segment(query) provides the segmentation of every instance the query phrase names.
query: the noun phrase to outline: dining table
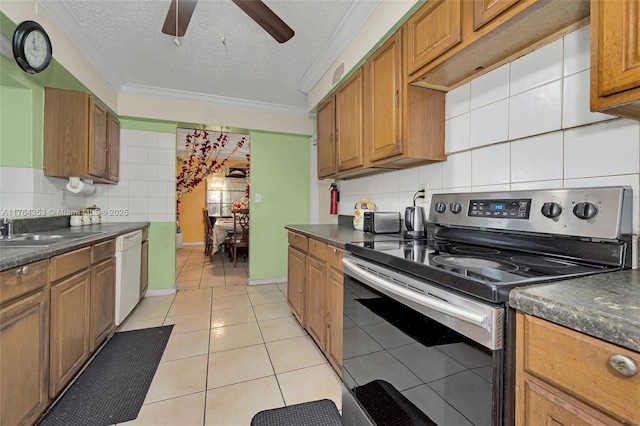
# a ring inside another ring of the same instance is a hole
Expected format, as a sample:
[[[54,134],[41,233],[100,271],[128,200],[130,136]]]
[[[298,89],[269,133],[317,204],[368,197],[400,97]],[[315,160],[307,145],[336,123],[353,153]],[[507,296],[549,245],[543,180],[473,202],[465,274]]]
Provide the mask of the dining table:
[[[219,246],[224,242],[228,235],[230,231],[232,231],[234,226],[234,222],[233,218],[218,218],[215,222],[213,226],[213,253],[219,252]]]

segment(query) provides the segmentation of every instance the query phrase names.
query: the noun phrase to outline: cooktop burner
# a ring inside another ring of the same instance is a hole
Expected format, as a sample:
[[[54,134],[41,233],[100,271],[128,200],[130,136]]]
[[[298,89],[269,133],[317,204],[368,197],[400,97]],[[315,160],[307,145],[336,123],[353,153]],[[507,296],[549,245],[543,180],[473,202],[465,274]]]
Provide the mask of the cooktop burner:
[[[436,263],[448,266],[462,267],[468,269],[497,269],[511,272],[516,271],[520,268],[513,263],[497,260],[493,260],[480,257],[463,256],[441,255],[436,255],[431,259]],[[496,249],[495,253],[500,253]]]

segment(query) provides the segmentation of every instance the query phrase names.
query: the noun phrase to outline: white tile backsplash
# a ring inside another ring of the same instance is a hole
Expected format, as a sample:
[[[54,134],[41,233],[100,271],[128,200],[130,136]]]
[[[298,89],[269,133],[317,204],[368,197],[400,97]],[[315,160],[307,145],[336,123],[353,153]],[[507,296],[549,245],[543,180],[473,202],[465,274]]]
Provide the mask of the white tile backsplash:
[[[445,121],[445,153],[451,153],[469,149],[470,137],[470,113],[465,113],[452,118]]]
[[[585,70],[565,77],[563,89],[563,99],[562,128],[567,128],[579,126],[595,122],[608,120],[616,117],[610,115],[590,111],[590,70]]]
[[[445,119],[452,118],[470,111],[470,83],[467,83],[447,93],[447,100],[445,108]]]
[[[471,154],[472,161],[471,166],[472,187],[481,186],[503,184],[508,184],[510,181],[510,144],[499,144],[473,150]]]
[[[509,100],[505,99],[471,111],[470,116],[469,146],[473,148],[508,140],[509,106]]]
[[[509,97],[509,69],[510,65],[507,64],[501,67],[475,79],[470,82],[470,109],[473,110]]]
[[[397,203],[398,212],[411,203],[418,184],[428,183],[430,197],[433,193],[450,192],[544,189],[553,189],[566,187],[623,185],[632,186],[634,193],[634,234],[639,235],[640,204],[640,122],[589,112],[589,26],[576,31],[553,43],[447,93],[446,102],[446,150],[449,154],[447,161],[417,166],[417,183],[413,169],[391,172],[339,182],[341,193],[340,214],[353,215],[353,203],[366,196],[386,209]],[[384,186],[385,179],[395,179],[399,176],[397,192],[394,185]]]
[[[590,67],[590,26],[586,26],[569,34],[564,37],[564,76],[568,76],[581,71],[588,70]]]
[[[562,105],[562,80],[558,80],[553,82],[514,96],[510,97],[509,114],[509,139],[516,139],[561,129]]]
[[[563,179],[563,133],[559,131],[547,134],[519,140],[511,143],[511,183],[556,179]]]
[[[640,170],[640,150],[638,141],[640,137],[640,122],[620,119],[565,131],[564,136],[565,162],[564,166],[566,179],[633,174],[638,174]]]
[[[515,60],[511,63],[510,86],[510,95],[513,96],[557,80],[562,78],[563,72],[563,40],[559,39],[538,49],[531,53]]]

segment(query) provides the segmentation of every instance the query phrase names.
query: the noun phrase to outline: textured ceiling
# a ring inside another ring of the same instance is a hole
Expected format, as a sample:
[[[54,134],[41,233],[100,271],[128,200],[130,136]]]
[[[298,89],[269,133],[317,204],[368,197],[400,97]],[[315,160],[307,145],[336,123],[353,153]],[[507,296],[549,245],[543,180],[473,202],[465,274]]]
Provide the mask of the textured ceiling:
[[[338,52],[331,46],[344,41],[336,41],[336,34],[351,36],[377,4],[377,0],[265,0],[266,4],[295,31],[294,38],[280,45],[230,0],[199,0],[186,33],[176,45],[173,37],[163,34],[161,30],[171,0],[38,0],[118,91],[134,93],[161,89],[175,97],[192,94],[209,95],[212,103],[237,100],[269,104],[273,107],[284,106],[300,111],[307,111],[307,99],[304,80],[315,82],[327,68]],[[351,32],[345,30],[345,26],[353,27]]]

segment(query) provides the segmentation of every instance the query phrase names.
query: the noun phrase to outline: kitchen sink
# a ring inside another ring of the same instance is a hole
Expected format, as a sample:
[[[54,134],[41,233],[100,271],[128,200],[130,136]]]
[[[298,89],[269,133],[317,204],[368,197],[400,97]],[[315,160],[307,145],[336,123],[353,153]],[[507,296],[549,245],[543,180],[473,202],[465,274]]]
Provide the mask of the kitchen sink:
[[[77,239],[82,239],[91,237],[104,233],[102,232],[74,232],[56,233],[53,232],[49,233],[42,233],[20,234],[8,239],[4,239],[0,240],[0,248],[4,247],[5,248],[30,247],[36,246],[43,247],[66,242]]]

